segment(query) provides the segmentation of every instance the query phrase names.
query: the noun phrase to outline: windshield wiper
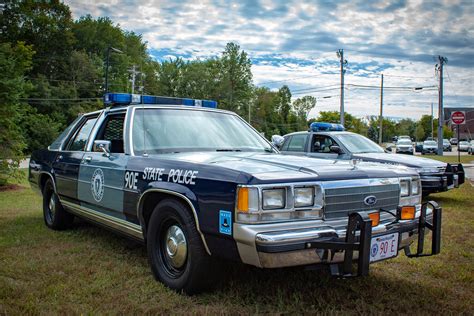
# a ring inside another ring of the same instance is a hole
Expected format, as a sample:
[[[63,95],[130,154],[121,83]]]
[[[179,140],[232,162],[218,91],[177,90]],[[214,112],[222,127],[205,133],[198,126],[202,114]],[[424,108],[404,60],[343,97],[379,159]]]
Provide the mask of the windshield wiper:
[[[225,148],[221,148],[223,149],[216,149],[217,152],[241,152],[241,150],[239,149]]]
[[[273,153],[274,152],[272,148],[265,148],[264,151],[266,152]]]

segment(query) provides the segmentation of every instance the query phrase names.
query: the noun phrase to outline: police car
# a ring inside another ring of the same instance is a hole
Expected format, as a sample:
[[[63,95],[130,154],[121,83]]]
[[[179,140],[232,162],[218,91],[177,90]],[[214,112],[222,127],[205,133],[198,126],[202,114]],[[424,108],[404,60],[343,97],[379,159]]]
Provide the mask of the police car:
[[[43,196],[44,223],[53,230],[71,228],[75,215],[145,243],[153,275],[170,288],[190,294],[199,292],[212,286],[218,276],[220,258],[265,268],[327,264],[334,275],[345,276],[367,275],[370,263],[395,257],[402,248],[409,257],[422,256],[425,229],[433,230],[431,255],[439,253],[441,234],[441,208],[434,202],[422,204],[419,174],[410,169],[391,166],[383,167],[349,161],[333,161],[281,155],[269,142],[235,113],[216,109],[217,103],[212,101],[118,94],[108,94],[105,99],[109,107],[103,110],[81,115],[46,149],[33,152],[30,163],[29,181]],[[416,253],[410,253],[409,247],[417,239],[419,244]],[[358,264],[353,271],[353,262]]]
[[[310,125],[309,131],[291,133],[283,137],[275,135],[272,138],[283,154],[305,156],[328,159],[347,160],[355,159],[370,162],[374,162],[404,166],[411,168],[417,171],[421,177],[423,195],[427,196],[431,193],[446,191],[453,188],[457,187],[464,182],[465,178],[464,170],[462,164],[453,165],[426,158],[394,154],[387,152],[381,147],[366,137],[355,133],[347,132],[342,125],[320,122],[315,122]]]

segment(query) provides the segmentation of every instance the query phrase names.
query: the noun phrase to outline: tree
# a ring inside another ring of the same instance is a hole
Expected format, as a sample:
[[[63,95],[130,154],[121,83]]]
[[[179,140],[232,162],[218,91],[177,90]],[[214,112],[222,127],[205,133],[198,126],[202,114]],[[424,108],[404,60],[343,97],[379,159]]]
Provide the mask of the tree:
[[[4,43],[0,44],[0,186],[4,186],[10,178],[16,176],[20,161],[22,157],[22,151],[25,146],[24,139],[19,126],[21,119],[21,108],[25,106],[21,101],[30,87],[29,83],[25,81],[24,74],[31,68],[33,52],[32,47],[20,42],[15,45],[8,43]]]
[[[228,43],[220,59],[220,97],[222,108],[236,112],[245,117],[248,112],[248,103],[251,99],[252,83],[251,62],[245,51],[240,51],[240,46],[234,43]]]
[[[282,122],[288,123],[288,120],[291,108],[291,92],[288,86],[284,85],[279,89],[278,94],[278,108]]]
[[[425,131],[422,124],[417,124],[416,127],[415,134],[415,138],[417,141],[421,141],[424,140],[425,136]]]

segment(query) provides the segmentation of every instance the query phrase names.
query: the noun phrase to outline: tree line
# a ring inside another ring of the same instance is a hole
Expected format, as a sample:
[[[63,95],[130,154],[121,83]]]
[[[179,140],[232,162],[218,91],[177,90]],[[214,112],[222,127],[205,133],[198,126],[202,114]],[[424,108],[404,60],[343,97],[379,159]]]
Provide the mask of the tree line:
[[[139,34],[123,29],[107,17],[92,18],[89,14],[74,21],[67,5],[58,0],[41,1],[37,0],[6,0],[1,8],[0,25],[0,185],[13,175],[21,158],[37,149],[47,147],[54,139],[78,114],[102,108],[105,88],[105,62],[109,54],[109,92],[131,92],[130,70],[133,65],[140,73],[136,78],[134,90],[145,94],[217,100],[219,108],[233,111],[239,114],[267,137],[276,134],[282,135],[295,131],[308,129],[308,112],[316,106],[316,97],[308,96],[294,99],[288,86],[284,85],[276,91],[254,85],[252,80],[251,61],[246,52],[234,43],[227,43],[220,55],[203,60],[185,60],[179,57],[158,62],[149,55],[147,44]],[[372,122],[368,125],[350,114],[346,114],[347,128],[376,139],[378,124]],[[388,138],[402,130],[391,121],[384,120],[384,137]],[[321,112],[319,120],[338,122],[338,112]],[[418,129],[416,122],[406,121],[406,135],[414,135]],[[423,134],[427,133],[423,124]]]

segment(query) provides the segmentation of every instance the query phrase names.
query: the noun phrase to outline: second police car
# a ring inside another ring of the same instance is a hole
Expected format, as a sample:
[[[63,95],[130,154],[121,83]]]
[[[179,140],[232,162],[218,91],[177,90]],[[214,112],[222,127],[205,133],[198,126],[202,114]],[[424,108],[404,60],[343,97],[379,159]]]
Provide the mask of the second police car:
[[[441,208],[433,202],[421,204],[421,181],[417,173],[410,169],[391,166],[375,167],[370,164],[345,161],[332,161],[280,155],[269,142],[235,113],[215,109],[216,103],[211,101],[117,94],[108,94],[105,100],[113,107],[82,115],[67,128],[49,148],[34,152],[30,160],[29,181],[43,196],[44,221],[48,227],[58,230],[70,228],[76,215],[146,243],[151,268],[155,277],[170,288],[192,294],[211,287],[218,276],[216,266],[219,258],[265,268],[328,264],[335,275],[367,275],[370,263],[397,256],[401,248],[411,257],[422,255],[425,228],[433,231],[430,254],[439,254],[441,234]],[[412,254],[408,246],[418,239],[417,253]],[[357,270],[353,270],[352,262],[357,262]]]
[[[462,164],[452,165],[452,164],[440,162],[436,160],[390,153],[366,137],[355,133],[345,131],[343,126],[339,124],[335,124],[319,122],[311,123],[309,131],[291,133],[283,137],[275,135],[272,138],[283,154],[305,156],[328,159],[347,160],[355,159],[363,161],[403,166],[411,168],[417,171],[421,178],[423,195],[429,195],[430,193],[441,192],[457,187],[464,182],[465,178],[464,171]]]

